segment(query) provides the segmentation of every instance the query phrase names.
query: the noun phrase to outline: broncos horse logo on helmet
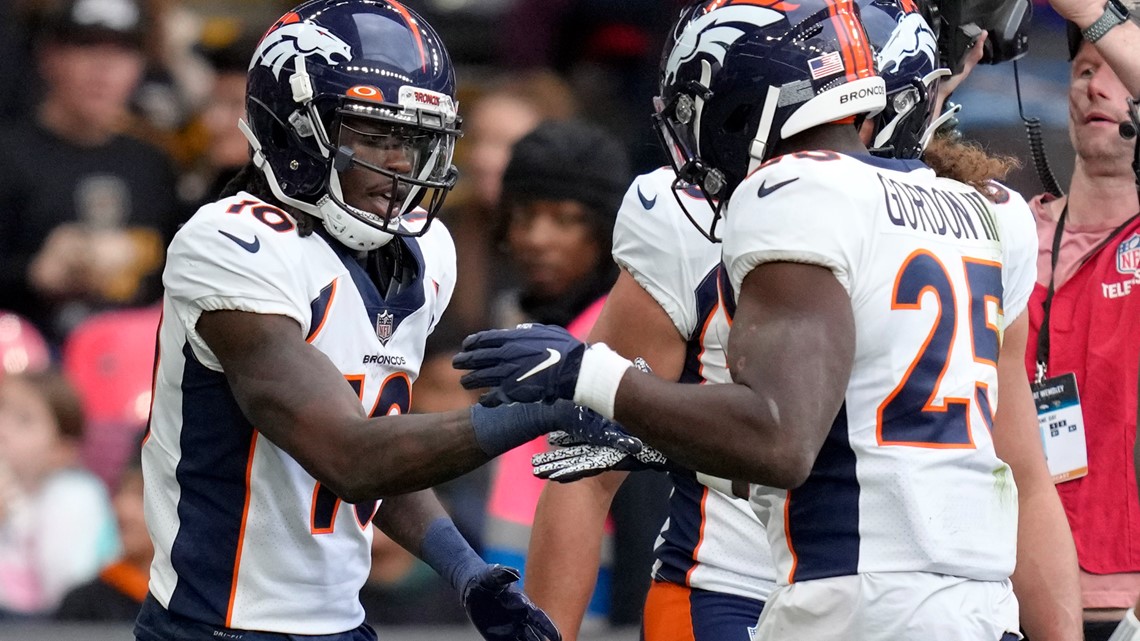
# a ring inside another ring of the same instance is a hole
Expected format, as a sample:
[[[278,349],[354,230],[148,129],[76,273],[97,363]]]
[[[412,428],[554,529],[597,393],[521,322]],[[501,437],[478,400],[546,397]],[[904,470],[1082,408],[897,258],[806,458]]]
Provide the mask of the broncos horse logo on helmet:
[[[802,0],[796,3],[774,0],[717,0],[689,6],[681,15],[662,61],[660,94],[655,100],[656,130],[678,176],[677,188],[693,184],[703,193],[714,213],[709,227],[697,226],[711,240],[717,241],[716,227],[732,192],[746,176],[775,154],[781,141],[816,126],[876,113],[885,106],[884,80],[876,75],[871,47],[853,0]]]
[[[260,43],[251,63],[251,67],[257,64],[269,66],[275,77],[279,78],[285,63],[293,63],[296,57],[321,56],[327,64],[332,65],[351,60],[352,56],[351,47],[337,36],[324,29],[315,28],[307,24],[295,22],[285,24],[270,31]]]
[[[934,120],[933,110],[938,87],[942,79],[950,75],[950,70],[939,66],[938,38],[914,3],[897,0],[860,0],[859,4],[864,25],[875,51],[880,74],[885,81],[887,97],[886,108],[873,119],[874,129],[870,152],[880,156],[909,159],[920,158],[933,132],[945,119]]]
[[[253,162],[264,174],[275,197],[283,203],[321,219],[326,230],[341,243],[356,250],[370,250],[385,244],[395,235],[422,235],[437,213],[459,174],[451,162],[460,124],[456,106],[454,69],[440,38],[427,22],[395,0],[310,0],[283,16],[263,37],[250,64],[247,91],[247,122],[239,125],[254,150]],[[410,171],[399,171],[373,164],[356,155],[352,147],[338,143],[345,119],[372,121],[372,130],[386,132],[372,137],[399,141],[409,160]],[[374,172],[385,178],[387,210],[378,214],[346,204],[339,174],[355,167]],[[408,216],[422,204],[425,215]]]

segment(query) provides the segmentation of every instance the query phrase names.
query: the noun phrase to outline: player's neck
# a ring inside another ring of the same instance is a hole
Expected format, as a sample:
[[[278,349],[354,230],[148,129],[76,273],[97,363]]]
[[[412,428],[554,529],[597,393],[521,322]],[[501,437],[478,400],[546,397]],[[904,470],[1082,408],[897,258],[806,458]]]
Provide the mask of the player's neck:
[[[819,150],[829,150],[842,153],[853,154],[867,154],[867,149],[861,140],[855,127],[848,124],[828,124],[814,127],[785,140],[778,146],[776,155],[782,155],[800,151]]]
[[[1075,225],[1086,225],[1101,226],[1122,222],[1138,212],[1140,208],[1135,177],[1130,170],[1127,174],[1117,171],[1099,171],[1078,158],[1076,163],[1067,201],[1068,211],[1067,220]]]

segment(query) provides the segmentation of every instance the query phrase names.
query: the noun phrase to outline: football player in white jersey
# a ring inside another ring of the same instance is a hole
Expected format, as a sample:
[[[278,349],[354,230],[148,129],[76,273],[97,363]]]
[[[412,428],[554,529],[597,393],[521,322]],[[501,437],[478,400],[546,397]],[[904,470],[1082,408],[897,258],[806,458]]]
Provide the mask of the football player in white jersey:
[[[867,37],[850,2],[833,0],[768,5],[715,1],[706,15],[690,23],[670,58],[659,121],[681,178],[703,190],[716,215],[726,220],[724,261],[738,309],[732,319],[728,354],[734,385],[680,386],[630,371],[630,363],[599,343],[586,347],[556,328],[540,327],[484,332],[469,338],[456,364],[474,370],[464,379],[471,386],[498,385],[498,399],[572,398],[617,419],[682,463],[717,475],[753,481],[753,501],[768,527],[779,583],[761,619],[756,638],[869,639],[1017,639],[1018,609],[1009,578],[1014,569],[1018,497],[1009,467],[994,448],[1016,467],[1041,470],[1044,464],[1020,365],[1025,333],[1024,307],[1033,274],[1003,273],[1001,227],[989,202],[966,185],[937,177],[919,162],[873,158],[849,125],[885,107],[882,79],[875,77]],[[1014,402],[997,405],[998,379]]]
[[[425,21],[393,0],[312,0],[287,13],[264,35],[250,64],[245,131],[254,158],[217,202],[202,207],[178,233],[169,250],[152,415],[143,450],[146,517],[155,549],[147,598],[134,631],[140,641],[213,639],[273,640],[308,635],[325,640],[375,640],[357,596],[369,572],[372,523],[450,580],[482,636],[500,641],[558,639],[556,628],[515,586],[517,571],[484,563],[459,534],[429,488],[564,423],[574,432],[611,429],[573,405],[524,405],[429,415],[408,415],[426,341],[452,295],[456,277],[454,247],[445,227],[431,222],[457,175],[450,158],[458,129],[453,68],[439,37]]]

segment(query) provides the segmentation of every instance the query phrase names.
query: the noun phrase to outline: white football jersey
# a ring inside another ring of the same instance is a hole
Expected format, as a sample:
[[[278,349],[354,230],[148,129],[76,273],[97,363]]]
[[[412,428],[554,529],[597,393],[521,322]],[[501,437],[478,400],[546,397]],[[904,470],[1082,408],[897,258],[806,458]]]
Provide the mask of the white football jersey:
[[[662,306],[688,344],[682,383],[730,383],[725,354],[731,300],[720,295],[727,284],[721,265],[720,246],[707,240],[688,219],[671,188],[675,175],[668,167],[637,177],[628,191],[616,220],[613,241],[613,258]],[[764,601],[774,586],[775,574],[765,530],[746,501],[726,494],[686,477],[671,475],[674,482],[668,518],[655,545],[654,578],[700,589],[737,595]],[[687,210],[705,225],[713,215],[702,195],[680,192]]]
[[[358,627],[365,616],[357,595],[370,569],[371,520],[379,503],[344,505],[285,452],[260,434],[241,412],[217,359],[194,328],[204,311],[229,310],[282,315],[296,320],[302,337],[331,359],[372,416],[408,412],[412,386],[422,363],[425,340],[449,302],[456,276],[454,246],[446,229],[437,220],[422,238],[401,239],[419,264],[414,284],[385,301],[350,250],[318,233],[301,238],[291,217],[245,192],[201,208],[177,234],[169,248],[153,410],[143,454],[146,518],[155,549],[149,588],[155,599],[171,612],[204,623],[230,628],[310,635],[333,634]]]
[[[754,266],[773,261],[811,263],[829,268],[850,295],[856,330],[855,360],[844,403],[805,485],[788,492],[753,486],[752,501],[767,525],[780,584],[868,572],[927,572],[987,581],[1007,580],[1015,564],[1017,492],[1009,467],[996,456],[990,432],[998,399],[996,363],[1003,330],[1025,307],[1034,277],[1035,236],[1027,208],[1012,193],[1006,206],[996,207],[967,185],[938,177],[922,163],[820,152],[791,154],[765,164],[737,188],[728,208],[723,253],[734,294]]]

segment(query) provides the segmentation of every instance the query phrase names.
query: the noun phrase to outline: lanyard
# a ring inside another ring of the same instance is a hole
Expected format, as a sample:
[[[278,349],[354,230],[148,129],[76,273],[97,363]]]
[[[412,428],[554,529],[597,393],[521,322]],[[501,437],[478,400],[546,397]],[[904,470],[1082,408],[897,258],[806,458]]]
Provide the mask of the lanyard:
[[[1067,202],[1058,219],[1052,244],[1051,266],[1049,282],[1046,297],[1043,303],[1043,317],[1037,339],[1036,366],[1035,383],[1041,383],[1047,376],[1047,368],[1050,351],[1050,343],[1049,330],[1051,314],[1051,307],[1055,290],[1055,273],[1068,209]],[[1138,212],[1118,226],[1080,260],[1081,265],[1098,252],[1140,216]]]

